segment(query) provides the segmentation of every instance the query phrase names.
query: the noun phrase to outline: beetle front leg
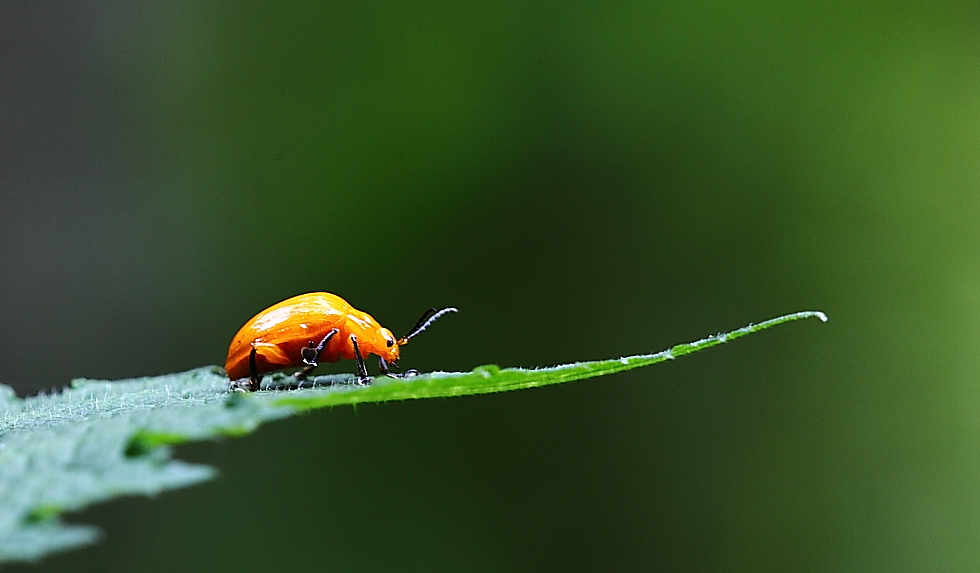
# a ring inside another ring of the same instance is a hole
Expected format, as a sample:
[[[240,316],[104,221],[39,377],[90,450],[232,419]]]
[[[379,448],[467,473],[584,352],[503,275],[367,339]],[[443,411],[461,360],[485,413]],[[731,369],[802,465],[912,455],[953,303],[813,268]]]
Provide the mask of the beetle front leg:
[[[324,337],[316,347],[313,347],[311,342],[309,346],[301,349],[301,353],[305,367],[294,374],[297,379],[303,379],[318,366],[318,361],[324,349],[332,337],[338,334],[339,330],[335,327]]]
[[[359,349],[356,336],[351,333],[350,338],[352,343],[357,364],[358,370],[358,384],[365,385],[370,384],[370,379],[362,356]]]
[[[394,373],[390,372],[388,362],[383,357],[379,356],[378,358],[379,362],[379,369],[383,375],[394,378],[398,378],[402,379],[416,376],[420,373],[415,369],[411,369],[403,373]],[[397,367],[396,362],[391,365]]]

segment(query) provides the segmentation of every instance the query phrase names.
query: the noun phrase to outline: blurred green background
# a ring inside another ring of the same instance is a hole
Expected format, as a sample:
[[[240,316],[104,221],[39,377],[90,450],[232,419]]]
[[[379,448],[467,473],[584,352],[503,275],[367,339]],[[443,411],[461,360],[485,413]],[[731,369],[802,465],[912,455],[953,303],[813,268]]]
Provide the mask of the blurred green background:
[[[625,374],[534,391],[323,411],[267,426],[246,439],[179,447],[178,457],[219,466],[223,477],[197,488],[100,505],[68,518],[107,530],[102,545],[46,559],[36,571],[123,570],[526,571],[980,571],[980,193],[980,10],[973,2],[211,3],[42,1],[0,4],[0,378],[23,395],[66,384],[73,376],[123,378],[221,363],[232,334],[256,311],[294,294],[322,289],[340,294],[399,334],[429,305],[461,308],[404,350],[404,368],[459,370],[486,363],[529,367],[651,351],[792,311],[826,310],[830,323],[795,323],[678,361]]]

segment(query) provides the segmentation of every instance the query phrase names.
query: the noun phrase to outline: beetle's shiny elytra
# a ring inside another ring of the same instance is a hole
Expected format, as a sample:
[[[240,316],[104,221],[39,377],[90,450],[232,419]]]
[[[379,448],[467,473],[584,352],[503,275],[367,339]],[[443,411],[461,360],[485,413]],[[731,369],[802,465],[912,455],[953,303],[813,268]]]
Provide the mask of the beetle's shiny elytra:
[[[320,362],[335,362],[342,358],[356,360],[358,365],[358,381],[363,384],[370,383],[363,358],[373,354],[378,356],[380,371],[388,375],[388,367],[397,363],[402,346],[444,314],[458,311],[454,308],[427,310],[409,333],[398,339],[368,314],[352,307],[341,297],[324,291],[299,295],[283,301],[257,314],[240,329],[229,346],[225,369],[236,388],[257,391],[260,376],[265,373],[299,366],[298,378],[306,377]]]

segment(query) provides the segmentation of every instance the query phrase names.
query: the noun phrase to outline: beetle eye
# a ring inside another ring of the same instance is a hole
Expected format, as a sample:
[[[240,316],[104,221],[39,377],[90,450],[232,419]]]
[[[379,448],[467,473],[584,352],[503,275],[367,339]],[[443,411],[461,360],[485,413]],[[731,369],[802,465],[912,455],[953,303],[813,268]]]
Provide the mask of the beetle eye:
[[[391,339],[387,339],[387,347],[391,348],[394,344],[394,341]]]

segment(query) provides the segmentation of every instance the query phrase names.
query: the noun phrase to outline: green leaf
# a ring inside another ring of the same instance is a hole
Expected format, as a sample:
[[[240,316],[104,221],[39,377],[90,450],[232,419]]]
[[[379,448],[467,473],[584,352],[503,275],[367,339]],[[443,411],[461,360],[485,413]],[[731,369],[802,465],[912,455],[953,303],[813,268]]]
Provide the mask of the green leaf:
[[[620,372],[668,360],[786,322],[811,317],[827,320],[821,312],[800,312],[674,347],[659,353],[536,369],[499,368],[488,364],[464,373],[436,372],[404,379],[378,378],[369,386],[356,386],[351,375],[320,376],[304,384],[311,387],[289,390],[271,389],[291,386],[292,379],[281,373],[263,379],[263,391],[251,394],[228,391],[228,380],[217,367],[207,367],[177,374],[113,382],[79,379],[61,393],[18,399],[10,388],[0,385],[0,409],[4,411],[0,429],[0,561],[35,560],[49,553],[93,543],[100,533],[93,527],[62,524],[59,514],[122,495],[147,494],[191,485],[214,477],[213,468],[171,460],[169,445],[221,436],[241,436],[254,430],[263,422],[286,417],[300,411],[331,406],[397,400],[471,395],[537,387]]]

